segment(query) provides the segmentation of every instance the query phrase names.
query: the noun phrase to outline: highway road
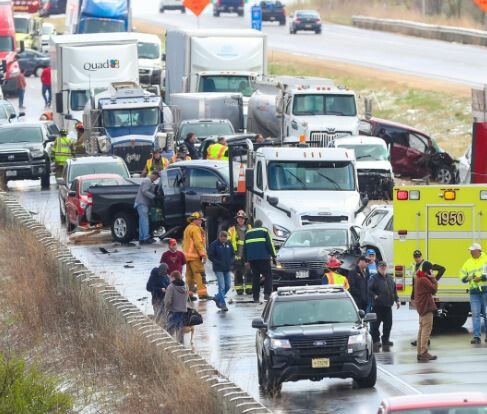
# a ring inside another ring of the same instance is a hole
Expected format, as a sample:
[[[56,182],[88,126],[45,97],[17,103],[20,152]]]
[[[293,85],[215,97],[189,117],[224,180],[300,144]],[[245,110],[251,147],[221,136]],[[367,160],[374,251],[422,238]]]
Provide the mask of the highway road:
[[[322,16],[325,20],[323,24],[323,32],[320,36],[313,33],[302,32],[290,36],[288,27],[268,22],[263,22],[263,31],[268,34],[269,49],[299,55],[303,55],[326,60],[341,62],[398,73],[418,76],[472,86],[483,85],[487,80],[487,48],[471,46],[367,30],[346,26],[330,24],[326,22],[326,16]],[[175,11],[167,11],[161,15],[158,9],[159,0],[144,0],[144,7],[134,8],[133,15],[136,21],[160,25],[167,28],[193,28],[212,29],[251,28],[249,5],[243,18],[229,13],[217,18],[212,16],[212,5],[208,6],[198,19],[189,11],[185,14]]]

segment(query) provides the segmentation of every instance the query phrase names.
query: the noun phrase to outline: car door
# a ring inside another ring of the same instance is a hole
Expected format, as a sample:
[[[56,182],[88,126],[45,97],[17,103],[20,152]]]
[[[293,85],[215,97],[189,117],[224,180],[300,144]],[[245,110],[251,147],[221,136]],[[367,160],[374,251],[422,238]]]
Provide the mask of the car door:
[[[205,168],[199,167],[186,166],[184,173],[184,190],[183,188],[186,214],[190,215],[193,211],[201,211],[200,194],[217,193],[217,183],[223,181],[220,176],[213,171]]]
[[[407,165],[408,161],[407,152],[409,146],[408,133],[404,131],[395,129],[391,129],[386,131],[390,137],[392,142],[390,150],[391,160],[392,167],[395,174],[399,174],[404,175],[409,170]]]
[[[161,175],[159,183],[164,195],[163,201],[164,219],[166,226],[177,226],[184,222],[185,217],[184,198],[182,191],[183,179],[182,170],[179,168],[172,168],[161,171]]]
[[[410,133],[408,135],[409,144],[406,152],[407,162],[405,165],[405,175],[415,178],[420,178],[428,175],[428,171],[427,167],[428,163],[428,150],[429,148],[427,139],[420,134]]]
[[[73,223],[77,223],[78,210],[79,196],[79,184],[80,186],[79,180],[75,179],[71,184],[68,191],[65,204],[66,211],[66,215],[68,222]],[[69,195],[72,191],[75,195]]]

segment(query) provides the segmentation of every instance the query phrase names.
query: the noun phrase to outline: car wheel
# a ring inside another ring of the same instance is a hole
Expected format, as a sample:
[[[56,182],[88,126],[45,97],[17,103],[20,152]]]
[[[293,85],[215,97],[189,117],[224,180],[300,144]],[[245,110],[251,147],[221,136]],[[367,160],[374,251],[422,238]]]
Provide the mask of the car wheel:
[[[69,218],[66,223],[67,232],[70,233],[74,231],[77,226],[78,225],[72,224],[69,220]]]
[[[133,214],[125,212],[119,212],[114,215],[111,226],[111,230],[112,236],[114,240],[119,242],[126,243],[130,242],[133,238],[135,233],[136,227],[136,220]]]
[[[273,371],[270,367],[266,360],[264,358],[262,368],[264,372],[264,384],[265,390],[269,395],[273,397],[280,393],[282,388],[282,384],[277,375]]]
[[[455,180],[454,179],[454,173],[452,167],[447,165],[440,165],[436,172],[436,181],[437,181],[442,184],[453,184]]]
[[[372,361],[372,364],[371,369],[369,373],[366,377],[360,378],[356,378],[355,381],[360,388],[371,388],[375,386],[377,377],[377,367],[375,357],[373,354],[371,357]]]
[[[265,381],[261,365],[257,360],[257,368],[258,378],[259,386],[263,386],[263,385]]]
[[[220,16],[220,12],[219,11],[215,11],[214,13],[214,17],[219,17]]]
[[[40,77],[43,70],[45,68],[41,66],[34,68],[34,72],[33,72],[36,77]]]
[[[59,208],[60,216],[60,221],[62,224],[66,223],[66,215],[62,213],[61,204]]]
[[[322,33],[321,29],[317,29],[316,31],[315,29],[315,34],[321,34]]]
[[[290,34],[296,34],[296,30],[294,30],[290,28]]]

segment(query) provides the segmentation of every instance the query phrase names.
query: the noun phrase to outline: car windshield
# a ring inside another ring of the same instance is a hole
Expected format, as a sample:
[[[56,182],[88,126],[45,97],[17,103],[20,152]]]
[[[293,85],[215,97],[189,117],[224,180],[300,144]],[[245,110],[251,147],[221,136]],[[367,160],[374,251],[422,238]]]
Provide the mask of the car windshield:
[[[139,40],[138,45],[138,58],[141,59],[158,59],[160,56],[160,45],[156,43],[144,42],[140,42]]]
[[[270,325],[274,327],[290,325],[307,325],[327,323],[359,323],[360,319],[352,299],[347,297],[337,298],[321,298],[323,297],[303,300],[283,301],[276,301],[272,309]]]
[[[124,178],[129,178],[130,176],[127,167],[123,161],[118,161],[114,162],[98,162],[89,164],[85,163],[77,164],[73,162],[69,171],[69,175],[68,180],[70,184],[76,177],[83,175],[96,174],[117,174]]]
[[[312,229],[314,230],[305,229],[292,232],[288,239],[286,241],[283,247],[288,248],[311,247],[333,247],[348,246],[348,233],[346,229]]]
[[[18,127],[14,128],[0,128],[0,144],[13,143],[43,143],[43,136],[42,132],[41,127]]]
[[[429,408],[407,409],[393,409],[387,412],[391,414],[487,414],[487,405],[481,405],[479,406],[455,406],[436,408]]]
[[[351,144],[339,144],[336,146],[344,148],[353,149],[355,153],[356,160],[373,161],[387,161],[389,158],[389,154],[386,147],[382,145],[374,144],[364,144],[366,145],[358,144],[357,145]]]
[[[0,51],[12,51],[13,49],[13,41],[11,37],[7,36],[0,36]]]
[[[128,184],[128,182],[121,177],[119,178],[110,177],[112,178],[101,178],[97,179],[83,180],[82,183],[81,194],[86,194],[88,189],[93,186],[98,186],[119,185]]]
[[[267,172],[270,190],[330,190],[355,191],[355,177],[353,164],[349,161],[330,162],[322,161],[270,161]]]
[[[102,19],[97,19],[87,18],[85,21],[83,33],[102,33],[121,32],[125,32],[125,25],[124,21],[120,20]]]
[[[16,33],[23,33],[25,34],[29,33],[29,20],[25,18],[15,17],[14,16],[14,21],[15,29]]]
[[[350,116],[356,116],[356,110],[355,95],[330,94],[298,94],[294,96],[292,113],[299,116],[306,115],[327,115]]]
[[[311,11],[301,11],[303,12],[298,12],[296,13],[296,17],[301,18],[308,18],[306,19],[313,18],[319,18],[319,17],[318,13]]]
[[[154,107],[152,108],[141,108],[125,109],[107,110],[103,111],[103,118],[105,127],[109,128],[120,127],[154,126],[159,124],[159,107]]]
[[[248,76],[226,75],[211,75],[206,76],[202,76],[199,85],[199,92],[236,92],[241,94],[246,97],[250,97],[254,91],[252,87]]]
[[[184,124],[181,126],[180,137],[186,137],[189,132],[195,133],[198,139],[203,139],[209,136],[214,135],[218,136],[231,135],[235,133],[231,124],[226,122],[203,122],[199,123]]]

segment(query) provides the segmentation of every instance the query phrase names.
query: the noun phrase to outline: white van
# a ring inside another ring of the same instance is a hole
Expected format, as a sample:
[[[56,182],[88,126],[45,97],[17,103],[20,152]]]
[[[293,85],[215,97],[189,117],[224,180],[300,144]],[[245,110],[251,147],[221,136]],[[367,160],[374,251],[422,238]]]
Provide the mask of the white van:
[[[133,33],[136,35],[138,42],[138,59],[140,84],[145,87],[154,85],[160,87],[162,87],[163,78],[162,73],[163,66],[161,49],[162,47],[160,38],[156,35],[143,33]]]

